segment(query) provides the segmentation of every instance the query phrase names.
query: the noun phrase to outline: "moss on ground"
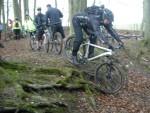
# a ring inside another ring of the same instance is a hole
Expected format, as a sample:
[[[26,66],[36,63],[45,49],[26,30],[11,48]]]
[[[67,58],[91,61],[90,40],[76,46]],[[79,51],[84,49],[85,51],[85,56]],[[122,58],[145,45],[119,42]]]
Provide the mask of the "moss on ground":
[[[78,96],[70,92],[65,91],[67,92],[56,90],[55,88],[49,91],[45,91],[28,93],[29,92],[24,91],[21,85],[22,83],[31,84],[49,84],[53,83],[57,84],[63,82],[68,86],[74,86],[81,85],[80,83],[83,78],[82,77],[82,72],[79,71],[75,69],[67,67],[61,68],[46,68],[30,67],[29,65],[22,63],[8,62],[4,61],[0,61],[0,95],[2,98],[0,102],[0,106],[7,107],[14,107],[18,109],[25,109],[34,113],[38,112],[39,113],[68,113],[70,108],[75,106],[75,102]],[[50,102],[49,105],[43,108],[44,107],[38,107],[38,102]],[[57,103],[62,102],[68,103],[64,105],[66,105],[67,106],[60,105]],[[51,102],[53,99],[55,103]],[[39,96],[42,95],[42,97]],[[51,93],[49,92],[52,91]]]

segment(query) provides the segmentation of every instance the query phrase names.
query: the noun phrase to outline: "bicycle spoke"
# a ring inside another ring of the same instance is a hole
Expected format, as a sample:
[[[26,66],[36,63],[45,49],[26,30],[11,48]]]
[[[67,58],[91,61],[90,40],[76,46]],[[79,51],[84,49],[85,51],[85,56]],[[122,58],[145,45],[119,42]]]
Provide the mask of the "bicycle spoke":
[[[54,39],[55,52],[56,54],[60,54],[62,49],[62,42],[63,44],[62,40],[62,36],[61,38],[60,34],[56,33]]]

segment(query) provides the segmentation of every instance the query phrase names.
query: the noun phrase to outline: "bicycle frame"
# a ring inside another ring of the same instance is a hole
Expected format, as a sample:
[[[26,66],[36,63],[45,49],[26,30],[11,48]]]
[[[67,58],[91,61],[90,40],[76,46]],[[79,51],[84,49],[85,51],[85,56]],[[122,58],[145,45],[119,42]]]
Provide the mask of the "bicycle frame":
[[[89,61],[91,61],[104,56],[111,56],[113,54],[112,50],[101,46],[90,43],[90,41],[89,41],[86,43],[80,45],[83,46],[87,45],[84,57],[85,58]],[[96,56],[89,58],[88,57],[89,51],[89,47],[92,46],[99,49],[106,51],[106,52],[100,54]],[[79,50],[79,55],[83,56],[82,55]]]

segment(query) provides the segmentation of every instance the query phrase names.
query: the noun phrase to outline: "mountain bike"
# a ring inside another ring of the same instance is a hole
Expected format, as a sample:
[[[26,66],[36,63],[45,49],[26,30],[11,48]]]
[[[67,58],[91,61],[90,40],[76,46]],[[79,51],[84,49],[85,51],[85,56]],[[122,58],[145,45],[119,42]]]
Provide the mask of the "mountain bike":
[[[58,32],[53,33],[51,26],[56,25],[54,24],[58,24],[60,23],[57,23],[49,25],[48,30],[49,33],[47,42],[44,44],[46,44],[45,48],[46,47],[45,49],[47,53],[49,52],[57,54],[57,55],[61,54],[63,47],[63,39],[60,33]]]
[[[37,43],[40,43],[37,38],[36,36],[36,32],[31,32],[30,35],[30,39],[29,43],[30,41],[30,46],[33,51],[39,50],[39,44]],[[46,30],[45,28],[44,33],[42,37],[42,40],[40,50],[43,49],[47,52],[47,48],[49,47],[49,39],[50,35],[47,29]]]
[[[87,38],[86,37],[81,45],[77,55],[78,62],[80,63],[81,67],[84,67],[84,64],[86,64],[90,62],[95,61],[96,67],[93,68],[95,72],[94,75],[94,84],[96,84],[98,90],[103,91],[101,92],[107,93],[109,94],[118,92],[125,84],[127,79],[127,77],[123,69],[122,65],[118,63],[116,59],[113,58],[113,55],[116,53],[110,49],[103,47],[99,45],[90,43],[89,39]],[[64,49],[64,55],[65,59],[72,63],[72,57],[73,41],[74,43],[75,36],[70,36],[66,41]],[[93,57],[88,57],[89,51],[89,47],[92,46],[95,48],[95,53]],[[101,61],[98,60],[101,59]],[[86,69],[89,70],[89,68]]]

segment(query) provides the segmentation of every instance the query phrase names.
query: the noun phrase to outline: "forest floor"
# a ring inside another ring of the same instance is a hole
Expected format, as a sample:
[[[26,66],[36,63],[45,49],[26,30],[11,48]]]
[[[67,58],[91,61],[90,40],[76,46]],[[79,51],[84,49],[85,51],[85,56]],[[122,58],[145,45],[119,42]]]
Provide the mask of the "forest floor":
[[[117,57],[121,59],[122,64],[127,68],[128,83],[126,87],[115,94],[104,94],[98,91],[92,90],[85,85],[83,89],[78,90],[77,77],[81,78],[80,75],[82,75],[82,70],[81,70],[67,62],[63,57],[63,55],[54,55],[45,53],[42,51],[37,51],[33,52],[29,46],[28,39],[17,40],[3,41],[5,48],[0,48],[0,57],[5,60],[0,62],[0,113],[5,113],[4,110],[8,113],[58,113],[150,113],[150,53],[148,49],[142,48],[137,40],[125,40],[125,44],[128,51],[128,54],[121,52],[123,54]],[[53,87],[56,83],[65,82],[63,88],[58,86]],[[74,86],[76,90],[70,89],[70,86]],[[35,89],[30,89],[29,85],[35,87]],[[40,87],[39,91],[36,87]],[[65,79],[68,77],[70,79]]]

